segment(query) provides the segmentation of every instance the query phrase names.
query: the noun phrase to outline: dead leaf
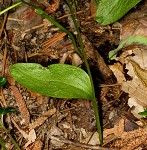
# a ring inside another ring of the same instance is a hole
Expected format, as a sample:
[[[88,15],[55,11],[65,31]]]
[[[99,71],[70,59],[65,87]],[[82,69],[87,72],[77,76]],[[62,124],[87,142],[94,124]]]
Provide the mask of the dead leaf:
[[[146,98],[147,92],[147,86],[145,86],[144,80],[146,80],[145,73],[146,75],[147,65],[147,51],[143,49],[138,47],[138,48],[133,49],[128,51],[123,52],[121,56],[120,55],[119,60],[121,63],[126,65],[126,70],[128,70],[127,74],[131,77],[132,77],[132,80],[124,82],[123,82],[122,86],[122,90],[125,92],[129,94],[130,100],[129,98],[129,103],[131,104],[135,104],[135,109],[136,110],[132,112],[136,117],[140,117],[137,115],[139,112],[139,110],[143,110],[140,108],[147,107],[147,96]],[[138,107],[136,104],[136,103],[138,103]],[[131,108],[132,105],[130,105]],[[143,74],[143,78],[142,76]],[[133,55],[135,56],[132,56]]]
[[[130,60],[131,63],[137,76],[142,82],[147,88],[147,70],[142,69],[135,61]]]
[[[117,79],[118,84],[119,83],[124,83],[122,82],[126,81],[124,74],[123,68],[123,64],[122,66],[119,62],[114,63],[116,64],[110,65],[109,66],[111,70],[112,70],[114,74]]]

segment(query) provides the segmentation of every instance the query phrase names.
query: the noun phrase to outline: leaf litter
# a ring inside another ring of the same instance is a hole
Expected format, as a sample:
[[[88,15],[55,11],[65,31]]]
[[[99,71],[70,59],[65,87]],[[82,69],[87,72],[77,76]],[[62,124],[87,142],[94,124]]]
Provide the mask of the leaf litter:
[[[146,86],[143,84],[144,80],[142,76],[140,76],[146,72],[146,52],[143,47],[137,44],[137,48],[132,50],[129,46],[125,48],[123,53],[119,57],[118,61],[111,69],[116,71],[113,75],[113,73],[105,62],[107,62],[105,56],[107,56],[109,50],[115,49],[119,43],[119,39],[124,40],[128,37],[133,35],[146,36],[139,33],[145,33],[145,19],[143,19],[146,9],[145,10],[146,3],[142,2],[142,5],[137,6],[132,12],[135,11],[136,21],[140,23],[136,25],[138,30],[132,31],[132,23],[134,20],[129,13],[129,19],[123,18],[118,22],[122,25],[120,37],[119,36],[120,29],[114,29],[109,26],[101,26],[91,18],[89,1],[82,1],[79,5],[79,10],[84,12],[78,14],[77,11],[78,18],[81,23],[81,29],[83,33],[83,39],[88,59],[90,64],[97,89],[96,90],[98,99],[102,106],[103,113],[101,114],[103,119],[104,129],[104,133],[108,132],[110,133],[104,135],[111,140],[107,140],[104,144],[105,147],[100,147],[97,145],[97,136],[95,136],[95,122],[90,101],[84,102],[78,99],[73,100],[69,99],[57,99],[36,94],[34,94],[17,83],[12,79],[8,71],[11,64],[18,62],[36,62],[46,67],[50,64],[61,62],[71,64],[75,55],[72,44],[68,37],[57,28],[48,23],[44,23],[41,17],[37,15],[35,21],[31,21],[30,14],[33,18],[34,16],[33,10],[21,7],[25,10],[21,15],[28,14],[28,20],[22,23],[23,16],[19,18],[8,19],[10,25],[17,22],[17,26],[10,26],[8,33],[9,43],[7,43],[8,54],[5,60],[5,66],[3,74],[9,78],[7,85],[3,87],[2,92],[7,106],[13,106],[17,110],[15,114],[11,114],[10,118],[14,121],[5,120],[12,134],[24,149],[35,149],[39,150],[44,149],[67,149],[109,149],[114,148],[131,150],[140,147],[146,147],[146,128],[142,127],[133,127],[137,119],[129,112],[134,110],[128,107],[128,97],[123,91],[122,93],[120,84],[126,88],[122,90],[129,94],[129,99],[134,98],[137,103],[136,106],[139,103],[142,109],[146,107],[145,90]],[[41,7],[48,9],[48,6],[53,7],[51,15],[56,19],[63,16],[66,10],[61,7],[66,3],[62,1],[55,3],[58,1],[53,1],[54,6],[45,1],[38,1]],[[128,125],[133,128],[128,132],[123,129],[128,126],[123,119],[125,115],[129,121],[133,121],[134,122]],[[14,149],[13,145],[4,134],[0,132],[5,141],[8,141],[6,146],[11,149]],[[124,69],[124,65],[128,71],[128,74],[134,79],[130,81],[126,78],[126,73]],[[25,108],[22,109],[17,106],[16,102],[19,96],[24,102],[17,102]],[[12,86],[17,88],[17,94],[13,95],[10,89]],[[67,18],[65,17],[58,21],[66,25],[67,25]],[[129,87],[130,93],[125,85],[125,82],[136,90],[134,91]],[[81,62],[73,64],[80,65],[83,69],[84,67],[82,60],[79,61]],[[27,113],[31,116],[27,115],[27,122],[24,122],[22,118],[26,116]],[[0,59],[2,61],[4,54],[2,50],[0,51],[2,56]],[[10,14],[18,12],[20,8]],[[131,82],[135,79],[135,85]],[[122,36],[125,32],[125,38]],[[135,63],[133,67],[131,62]],[[8,21],[6,26],[9,27]],[[118,82],[115,80],[119,77]],[[131,30],[131,34],[127,33]],[[30,21],[33,23],[30,25]]]

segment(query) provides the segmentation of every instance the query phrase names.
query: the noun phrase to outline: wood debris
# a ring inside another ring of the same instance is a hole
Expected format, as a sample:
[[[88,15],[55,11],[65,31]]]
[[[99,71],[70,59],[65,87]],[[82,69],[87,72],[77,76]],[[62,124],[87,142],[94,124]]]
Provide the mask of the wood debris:
[[[49,110],[40,117],[35,121],[29,125],[30,130],[33,129],[34,129],[39,126],[43,124],[47,118],[54,114],[56,111],[55,107],[54,109]]]

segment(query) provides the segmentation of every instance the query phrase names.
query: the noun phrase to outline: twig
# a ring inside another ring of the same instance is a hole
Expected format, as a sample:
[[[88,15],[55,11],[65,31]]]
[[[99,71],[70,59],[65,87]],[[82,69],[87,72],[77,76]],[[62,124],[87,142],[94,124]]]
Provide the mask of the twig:
[[[4,53],[3,57],[2,70],[1,76],[3,77],[5,72],[6,59],[7,53],[6,40],[5,41]],[[0,88],[0,89],[3,102],[3,105],[1,102],[1,105],[6,107],[7,106],[4,96],[3,91],[3,87]],[[5,37],[6,39],[6,35],[5,33]]]
[[[3,30],[4,30],[4,28],[7,18],[7,12],[4,16],[4,20],[1,27],[0,34],[0,38],[1,38]]]
[[[67,144],[72,145],[83,148],[87,149],[98,150],[117,150],[115,149],[107,148],[99,147],[101,146],[89,145],[76,142],[72,142],[72,141],[61,138],[55,137],[56,136],[51,136],[50,139],[53,140],[57,141],[58,142]]]

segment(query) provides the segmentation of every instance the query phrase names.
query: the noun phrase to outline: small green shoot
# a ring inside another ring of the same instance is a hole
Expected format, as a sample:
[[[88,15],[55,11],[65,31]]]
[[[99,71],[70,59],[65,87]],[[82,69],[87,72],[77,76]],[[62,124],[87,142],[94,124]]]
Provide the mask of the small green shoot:
[[[138,113],[139,115],[147,117],[147,109],[146,109],[142,112]]]
[[[147,45],[147,37],[141,36],[131,36],[129,37],[125,40],[120,43],[118,47],[119,48],[113,49],[115,50],[110,51],[108,56],[109,58],[109,60],[113,60],[116,59],[117,53],[124,47],[132,44],[135,43],[146,45]]]
[[[5,85],[6,81],[6,78],[2,77],[0,77],[0,86],[1,86]]]
[[[12,113],[16,111],[14,108],[10,107],[6,108],[0,108],[0,114],[3,115],[7,114],[8,113]]]

